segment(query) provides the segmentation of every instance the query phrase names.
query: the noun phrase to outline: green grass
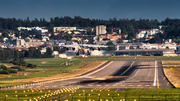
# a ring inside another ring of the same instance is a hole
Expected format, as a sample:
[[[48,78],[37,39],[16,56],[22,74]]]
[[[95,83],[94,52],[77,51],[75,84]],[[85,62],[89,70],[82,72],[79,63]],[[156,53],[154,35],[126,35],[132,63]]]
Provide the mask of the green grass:
[[[62,58],[38,58],[36,59],[32,59],[24,60],[28,63],[38,64],[36,65],[40,66],[38,65],[60,65],[65,62],[69,60]],[[42,62],[47,62],[43,64]]]
[[[0,100],[6,101],[4,100],[11,101],[16,101],[19,99],[20,101],[33,99],[34,100],[38,99],[38,101],[42,101],[46,100],[62,95],[66,95],[66,97],[59,100],[57,101],[79,101],[77,100],[84,101],[107,101],[135,101],[133,100],[140,101],[179,101],[180,97],[180,89],[174,89],[176,88],[170,89],[126,89],[125,91],[121,92],[117,92],[118,89],[97,88],[95,89],[85,89],[69,88],[66,88],[62,89],[38,89],[20,90],[0,90]],[[74,90],[74,92],[72,95],[72,90]]]
[[[56,89],[51,90],[53,89],[50,90],[46,89],[31,89],[27,90],[4,90],[2,91],[1,89],[0,94],[1,94],[0,99],[2,101],[18,101],[16,100],[21,101],[29,101],[30,99],[33,100],[37,99],[41,101],[42,101],[52,98],[56,96],[59,96],[64,94],[66,94],[62,92],[60,93],[56,93],[57,90],[58,90],[60,89],[55,90]]]
[[[168,101],[173,101],[177,100],[178,101],[180,98],[179,93],[180,95],[180,89],[126,89],[125,91],[121,92],[116,92],[117,89],[109,89],[111,90],[103,89],[93,90],[93,92],[92,93],[92,89],[85,89],[83,94],[83,90],[81,89],[74,94],[73,95],[66,98],[61,99],[61,101],[67,100],[72,101],[72,97],[73,99],[73,101],[77,101],[78,99],[82,101],[90,101],[88,100],[95,101],[100,101],[98,100],[102,99],[102,101],[106,101],[108,98],[108,101],[112,101],[113,98],[113,101],[123,101],[124,98],[124,101],[135,101],[133,100],[140,101],[153,101],[151,100],[160,101],[164,101],[166,99]]]
[[[0,65],[2,65],[13,66],[11,64],[7,63],[0,63]]]
[[[66,73],[70,71],[71,70],[80,68],[88,64],[93,62],[95,60],[84,59],[86,60],[80,59],[82,58],[78,58],[73,60],[72,61],[68,60],[68,63],[70,63],[70,65],[57,66],[52,68],[53,69],[38,71],[40,72],[30,73],[32,74],[23,75],[11,74],[12,76],[13,77],[1,79],[0,81],[10,81],[18,79],[26,79],[30,78],[43,77],[52,76],[57,74]],[[17,84],[11,84],[7,83],[7,84],[0,85],[0,87],[9,86],[13,86]],[[57,60],[62,63],[60,60],[63,60],[59,58],[54,60],[58,61]],[[52,59],[47,59],[45,60],[49,60],[51,61],[55,59],[50,60]],[[34,70],[25,70],[28,71],[36,71]],[[41,61],[43,60],[41,59],[40,59]]]

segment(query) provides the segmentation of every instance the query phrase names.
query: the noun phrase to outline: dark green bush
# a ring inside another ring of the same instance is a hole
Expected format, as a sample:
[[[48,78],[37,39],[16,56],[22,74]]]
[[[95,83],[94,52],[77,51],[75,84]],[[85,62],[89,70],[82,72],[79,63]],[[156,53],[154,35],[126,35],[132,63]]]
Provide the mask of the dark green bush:
[[[2,70],[1,69],[0,74],[8,74],[10,73],[6,70]]]
[[[12,64],[22,66],[20,65],[26,66],[26,62],[24,60],[20,58],[15,58],[12,62]]]
[[[16,71],[24,71],[26,70],[21,68]]]
[[[37,66],[36,64],[28,63],[27,62],[27,67],[34,68],[38,67]]]
[[[12,66],[14,67],[10,67],[10,69],[20,69],[20,67],[18,66]]]
[[[6,70],[7,70],[7,67],[5,65],[1,65],[1,69]]]
[[[11,73],[17,73],[17,71],[16,70],[8,69],[8,72]]]

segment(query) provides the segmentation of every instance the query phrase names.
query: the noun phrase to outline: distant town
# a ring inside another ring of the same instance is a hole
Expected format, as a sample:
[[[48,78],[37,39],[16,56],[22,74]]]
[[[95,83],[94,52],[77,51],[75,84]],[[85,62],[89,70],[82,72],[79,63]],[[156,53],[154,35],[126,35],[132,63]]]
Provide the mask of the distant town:
[[[174,41],[175,37],[163,39],[160,36],[167,35],[167,26],[163,25],[159,25],[154,28],[144,29],[133,29],[137,26],[130,25],[125,27],[127,29],[122,29],[115,26],[115,27],[108,25],[99,24],[94,27],[70,27],[66,26],[56,27],[55,26],[50,29],[46,27],[41,27],[37,26],[31,27],[17,27],[13,30],[1,30],[0,35],[2,39],[0,45],[1,48],[6,48],[15,49],[21,52],[25,50],[29,50],[29,48],[33,47],[38,50],[41,54],[45,54],[47,52],[47,48],[49,48],[53,51],[51,52],[53,57],[67,57],[67,51],[74,52],[74,53],[79,52],[78,47],[75,47],[75,49],[69,47],[65,47],[62,45],[75,45],[85,43],[85,44],[102,45],[106,45],[110,48],[98,48],[99,52],[93,53],[94,49],[92,47],[88,49],[89,55],[96,56],[106,56],[106,55],[110,56],[114,55],[133,56],[140,56],[145,55],[150,56],[148,55],[174,56],[178,55],[179,51],[179,45],[176,43],[179,37]],[[76,54],[70,54],[73,55],[78,55]],[[31,55],[26,55],[29,57]]]

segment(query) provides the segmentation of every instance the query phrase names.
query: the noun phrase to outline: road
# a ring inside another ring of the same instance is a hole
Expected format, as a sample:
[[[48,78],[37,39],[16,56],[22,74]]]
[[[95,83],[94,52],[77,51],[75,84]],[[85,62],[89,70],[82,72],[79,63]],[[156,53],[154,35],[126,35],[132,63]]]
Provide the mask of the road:
[[[66,87],[67,88],[73,87],[86,88],[95,88],[99,87],[114,88],[124,88],[122,89],[129,88],[173,88],[173,87],[164,76],[162,69],[162,65],[160,61],[156,62],[157,61],[114,61],[107,64],[102,66],[102,67],[95,70],[87,73],[84,75],[77,77],[69,79],[63,80],[49,81],[38,83],[23,85],[10,88],[7,88],[8,90],[13,89],[38,89],[46,88],[51,89],[57,89]],[[100,77],[105,77],[108,76],[121,76],[125,77],[124,79],[114,80],[91,80],[93,79],[88,77],[93,77],[95,77],[93,78]]]

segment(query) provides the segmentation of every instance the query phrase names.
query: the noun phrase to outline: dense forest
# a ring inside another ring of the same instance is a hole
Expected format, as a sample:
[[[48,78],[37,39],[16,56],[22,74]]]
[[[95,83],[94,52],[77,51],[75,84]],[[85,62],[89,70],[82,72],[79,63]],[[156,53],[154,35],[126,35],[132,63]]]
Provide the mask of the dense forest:
[[[135,37],[135,35],[138,31],[138,29],[146,29],[159,28],[159,25],[163,25],[164,34],[160,36],[157,36],[158,38],[154,38],[152,42],[158,42],[159,38],[162,39],[166,39],[171,38],[176,42],[179,42],[180,23],[180,19],[173,19],[167,18],[163,21],[159,22],[158,20],[154,19],[155,20],[143,19],[136,20],[134,19],[117,19],[115,18],[107,20],[97,19],[81,18],[80,16],[76,16],[73,18],[67,16],[63,17],[60,17],[50,18],[50,21],[45,20],[47,19],[42,18],[38,20],[36,17],[34,20],[29,20],[29,17],[23,20],[24,19],[8,18],[0,18],[0,32],[2,32],[2,36],[0,38],[1,39],[4,37],[10,37],[7,35],[7,31],[10,30],[14,30],[17,37],[19,34],[17,30],[17,27],[35,27],[33,26],[46,27],[51,33],[53,29],[53,27],[67,26],[72,27],[79,27],[86,28],[87,30],[87,34],[96,34],[90,30],[92,28],[97,26],[98,25],[106,25],[108,29],[109,27],[110,29],[112,25],[115,28],[120,28],[122,33],[128,33],[131,38],[128,39],[130,39],[133,37]],[[21,33],[22,38],[24,38],[32,34],[32,32],[23,32],[25,33]],[[52,36],[51,38],[54,39],[59,39],[63,38],[61,36],[63,35],[59,34],[62,35],[57,37]],[[35,33],[37,38],[41,38],[41,36],[34,32],[33,33]],[[66,36],[68,40],[72,38],[70,36]]]

